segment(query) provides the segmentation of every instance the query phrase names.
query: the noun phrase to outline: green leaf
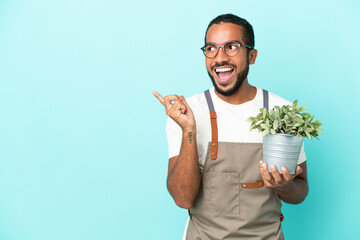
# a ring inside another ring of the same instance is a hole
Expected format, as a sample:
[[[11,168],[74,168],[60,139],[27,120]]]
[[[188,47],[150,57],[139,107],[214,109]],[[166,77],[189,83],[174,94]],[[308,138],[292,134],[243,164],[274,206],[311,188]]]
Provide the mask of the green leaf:
[[[247,120],[252,122],[256,120],[258,120],[254,117],[249,117]]]
[[[292,107],[295,108],[296,108],[297,104],[298,104],[298,100],[297,99],[293,102]]]
[[[278,125],[278,120],[275,120],[273,124],[274,129],[277,129],[279,124]]]
[[[303,119],[305,120],[311,117],[312,116],[308,113],[303,113],[301,114]]]
[[[320,133],[322,133],[322,129],[318,128],[315,130]]]
[[[250,126],[250,131],[257,128],[256,126],[252,126],[251,128]]]
[[[262,136],[264,136],[268,134],[269,132],[269,130],[267,128],[264,132],[263,130]]]
[[[270,126],[269,118],[268,120],[267,118],[265,122],[268,127]]]
[[[308,108],[304,106],[302,107],[300,107],[299,110],[300,112],[306,110]]]
[[[255,125],[258,125],[264,122],[263,120],[260,120],[256,122]]]
[[[267,110],[264,108],[262,108],[262,118],[265,119],[266,119],[267,114]]]
[[[311,135],[306,131],[304,131],[306,135],[306,137],[309,137],[307,138],[312,139]]]

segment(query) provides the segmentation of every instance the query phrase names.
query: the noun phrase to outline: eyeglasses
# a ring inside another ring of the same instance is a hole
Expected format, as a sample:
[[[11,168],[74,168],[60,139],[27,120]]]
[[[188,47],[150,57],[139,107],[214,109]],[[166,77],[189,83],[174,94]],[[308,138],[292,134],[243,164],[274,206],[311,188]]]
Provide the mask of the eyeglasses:
[[[201,49],[206,57],[209,58],[214,58],[218,54],[219,48],[222,48],[224,53],[228,56],[231,57],[232,57],[238,54],[239,51],[241,46],[248,47],[246,48],[253,49],[253,47],[246,45],[239,43],[241,42],[233,41],[229,41],[231,42],[227,42],[222,45],[211,44],[207,44],[203,47]]]

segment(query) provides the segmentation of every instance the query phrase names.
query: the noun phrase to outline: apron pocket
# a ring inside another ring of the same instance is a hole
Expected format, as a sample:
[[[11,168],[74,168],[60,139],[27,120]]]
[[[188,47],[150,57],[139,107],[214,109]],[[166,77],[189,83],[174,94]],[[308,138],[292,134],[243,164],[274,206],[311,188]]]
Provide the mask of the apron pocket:
[[[231,214],[239,214],[240,212],[239,204],[240,198],[239,200],[240,186],[240,174],[231,172],[226,173],[222,172],[209,172],[211,185],[210,188],[210,199],[211,209],[216,212],[220,213]]]

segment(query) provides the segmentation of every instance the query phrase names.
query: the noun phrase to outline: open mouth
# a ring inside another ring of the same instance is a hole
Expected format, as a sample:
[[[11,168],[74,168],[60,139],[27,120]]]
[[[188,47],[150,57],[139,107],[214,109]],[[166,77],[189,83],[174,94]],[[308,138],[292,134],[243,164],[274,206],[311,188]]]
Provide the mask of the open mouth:
[[[234,68],[230,67],[218,67],[220,68],[215,68],[215,70],[214,70],[217,76],[220,83],[225,84],[229,82],[234,72]]]

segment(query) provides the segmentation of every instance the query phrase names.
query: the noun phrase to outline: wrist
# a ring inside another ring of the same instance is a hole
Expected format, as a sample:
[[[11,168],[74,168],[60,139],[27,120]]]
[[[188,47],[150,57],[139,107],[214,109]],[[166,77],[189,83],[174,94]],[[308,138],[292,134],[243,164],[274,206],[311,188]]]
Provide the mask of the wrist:
[[[188,134],[186,133],[193,132],[195,135],[196,129],[196,127],[194,126],[190,126],[182,128],[183,134]]]
[[[292,189],[293,189],[295,183],[294,180],[291,180],[291,181],[284,185],[275,189],[275,190],[278,194],[290,192],[291,190]]]
[[[183,142],[185,142],[191,144],[195,141],[196,137],[195,132],[196,134],[196,129],[194,128],[185,128],[187,129],[183,129]]]

